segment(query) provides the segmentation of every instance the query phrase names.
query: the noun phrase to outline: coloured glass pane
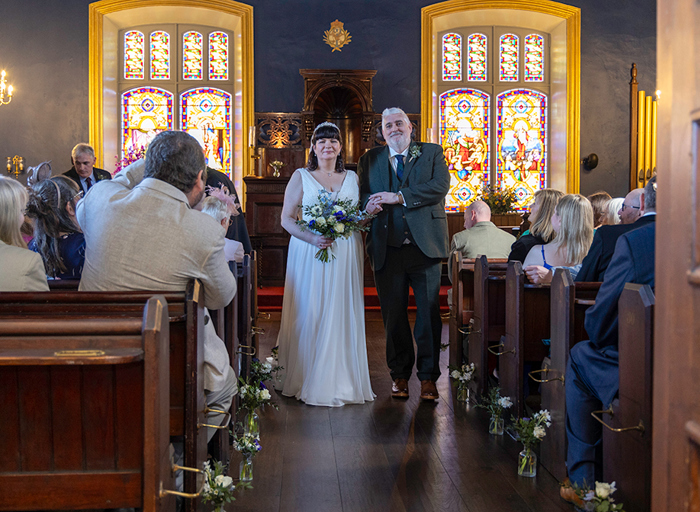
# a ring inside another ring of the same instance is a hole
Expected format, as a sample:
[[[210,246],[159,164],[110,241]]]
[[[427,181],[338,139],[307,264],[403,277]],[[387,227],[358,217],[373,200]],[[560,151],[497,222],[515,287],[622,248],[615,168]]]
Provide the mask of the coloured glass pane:
[[[173,94],[162,89],[145,87],[123,92],[121,106],[122,136],[122,157],[131,150],[147,147],[150,142],[160,131],[173,129]]]
[[[151,33],[150,40],[151,66],[151,79],[170,79],[170,38],[168,32],[159,31]]]
[[[513,34],[505,34],[500,37],[499,60],[499,77],[500,81],[512,82],[518,80],[519,38]]]
[[[467,80],[472,81],[487,81],[487,37],[482,34],[473,34],[469,36],[467,45],[468,47],[468,65]]]
[[[462,80],[462,38],[459,34],[453,33],[443,35],[443,80],[448,81],[458,81]]]
[[[124,34],[124,79],[144,79],[144,34],[138,31],[129,31]]]
[[[496,108],[497,122],[497,187],[514,191],[516,199],[516,211],[525,212],[532,201],[533,194],[538,190],[547,187],[547,97],[543,94],[529,89],[514,89],[498,95]]]
[[[524,77],[526,82],[544,82],[544,37],[538,34],[531,34],[525,37],[525,54]]]
[[[209,80],[228,80],[228,34],[221,32],[214,32],[209,35]]]
[[[207,166],[226,173],[232,178],[231,154],[232,132],[232,96],[224,91],[212,88],[201,88],[188,91],[181,95],[181,130],[185,131],[197,139],[204,150]]]
[[[443,148],[450,175],[450,188],[446,198],[446,211],[457,211],[469,205],[481,191],[485,183],[489,183],[489,161],[490,155],[489,140],[489,94],[473,89],[457,89],[440,94],[440,142]]]
[[[203,77],[203,38],[201,34],[191,30],[183,35],[183,79],[188,80],[201,80]]]

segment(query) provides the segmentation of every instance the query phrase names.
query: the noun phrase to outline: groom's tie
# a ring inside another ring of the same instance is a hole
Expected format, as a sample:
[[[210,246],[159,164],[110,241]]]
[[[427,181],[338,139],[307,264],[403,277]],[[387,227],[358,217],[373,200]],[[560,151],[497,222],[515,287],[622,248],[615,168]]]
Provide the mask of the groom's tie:
[[[404,155],[398,154],[400,155],[396,155],[396,171],[397,177],[401,180],[403,179],[404,165]]]

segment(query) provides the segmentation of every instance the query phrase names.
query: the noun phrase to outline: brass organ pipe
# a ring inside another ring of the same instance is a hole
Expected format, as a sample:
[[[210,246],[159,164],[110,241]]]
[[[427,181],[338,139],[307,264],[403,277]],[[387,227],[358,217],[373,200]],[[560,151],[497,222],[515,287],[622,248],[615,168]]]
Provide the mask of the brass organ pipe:
[[[645,140],[645,91],[638,91],[638,133],[637,156],[637,187],[641,186],[640,176],[643,180],[644,166],[644,154],[645,150],[644,146]]]
[[[646,96],[645,101],[646,101],[645,112],[645,129],[644,172],[645,172],[642,186],[646,185],[646,181],[650,178],[651,160],[652,124],[652,96]]]
[[[652,116],[651,122],[652,126],[651,145],[651,173],[653,174],[656,170],[657,139],[657,102],[655,99],[652,103]]]

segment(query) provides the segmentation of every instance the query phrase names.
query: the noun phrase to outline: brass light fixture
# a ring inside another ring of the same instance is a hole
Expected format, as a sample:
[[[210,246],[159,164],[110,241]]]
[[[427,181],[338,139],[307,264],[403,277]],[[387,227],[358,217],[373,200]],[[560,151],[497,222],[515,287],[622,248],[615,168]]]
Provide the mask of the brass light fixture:
[[[10,174],[14,174],[16,179],[18,179],[19,175],[24,172],[24,162],[23,157],[16,155],[13,157],[6,157],[7,162],[6,165],[7,172]]]
[[[13,93],[13,86],[11,85],[7,86],[6,81],[6,73],[4,69],[0,73],[0,105],[5,105],[10,103],[12,99]]]

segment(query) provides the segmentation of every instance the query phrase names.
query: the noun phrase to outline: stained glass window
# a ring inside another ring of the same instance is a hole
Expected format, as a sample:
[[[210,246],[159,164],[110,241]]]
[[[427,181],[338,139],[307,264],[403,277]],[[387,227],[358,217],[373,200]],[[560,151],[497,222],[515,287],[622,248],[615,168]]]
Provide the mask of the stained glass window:
[[[448,81],[458,81],[462,80],[462,38],[459,34],[453,33],[443,35],[443,80]]]
[[[130,150],[146,147],[159,131],[173,129],[173,94],[165,90],[147,87],[142,87],[123,92],[121,106],[122,134],[122,157]]]
[[[440,94],[440,142],[443,148],[450,175],[450,188],[446,198],[446,210],[456,211],[469,205],[480,192],[485,183],[489,183],[489,159],[490,155],[489,140],[489,94],[473,89],[457,89]]]
[[[188,80],[201,80],[203,77],[203,38],[201,34],[195,31],[188,31],[183,36],[183,79]]]
[[[524,78],[526,82],[544,82],[544,37],[538,34],[530,34],[525,37],[525,53]]]
[[[232,177],[231,156],[232,125],[231,112],[232,95],[224,91],[212,88],[200,88],[185,92],[181,96],[181,130],[185,131],[197,139],[204,150],[207,166],[222,171]]]
[[[144,34],[138,31],[129,31],[124,34],[124,79],[144,79]]]
[[[209,80],[228,80],[228,35],[223,32],[214,32],[209,35]]]
[[[151,79],[170,79],[170,38],[168,33],[163,31],[156,31],[151,34],[150,39],[151,74]]]
[[[500,37],[499,58],[499,80],[509,82],[518,81],[518,77],[519,37],[513,34],[505,34]]]
[[[467,41],[468,51],[468,69],[467,80],[472,81],[487,81],[487,37],[483,34],[476,33],[469,36]]]
[[[497,123],[497,186],[502,189],[510,189],[514,191],[517,203],[515,210],[523,213],[532,201],[533,194],[538,190],[546,187],[547,159],[547,98],[545,94],[527,89],[515,89],[498,94],[496,107]]]

